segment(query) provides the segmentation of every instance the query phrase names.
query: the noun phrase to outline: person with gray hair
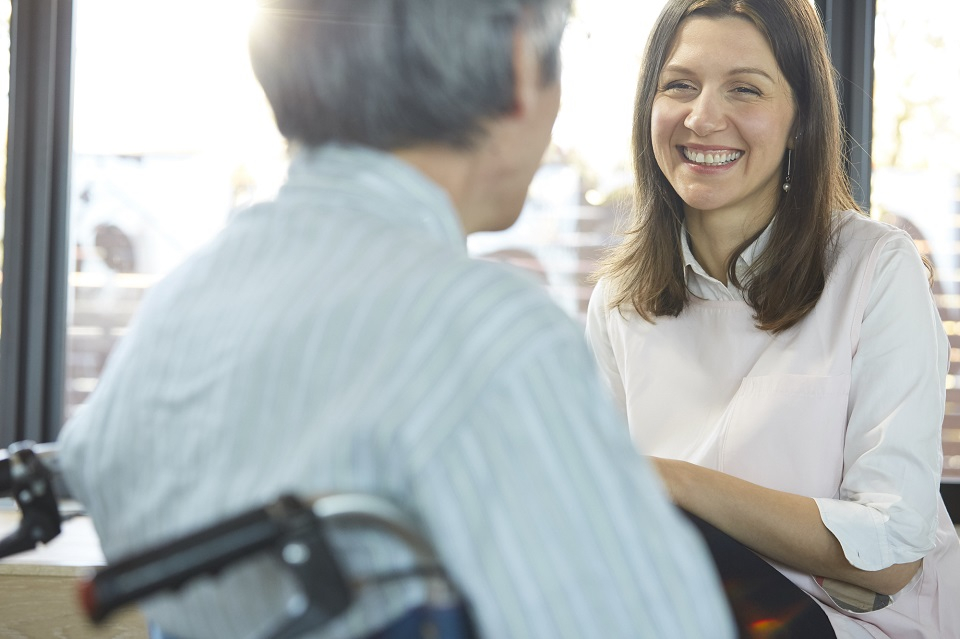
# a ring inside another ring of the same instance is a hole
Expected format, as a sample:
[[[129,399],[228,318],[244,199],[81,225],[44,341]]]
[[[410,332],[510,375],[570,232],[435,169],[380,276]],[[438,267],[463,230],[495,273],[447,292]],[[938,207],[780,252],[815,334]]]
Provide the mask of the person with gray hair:
[[[560,101],[559,51],[570,0],[279,0],[265,3],[250,38],[252,64],[292,152],[288,178],[275,198],[237,213],[216,239],[152,289],[90,398],[61,431],[61,468],[72,491],[90,512],[108,561],[188,533],[289,492],[305,496],[342,491],[381,494],[415,516],[469,606],[479,636],[494,638],[730,638],[734,623],[712,562],[700,538],[672,506],[650,465],[632,446],[625,422],[604,389],[580,328],[535,283],[501,265],[468,258],[465,234],[506,228],[516,220],[551,134]],[[254,560],[142,606],[146,617],[170,637],[240,638],[270,623],[293,593],[289,576],[267,560]],[[400,579],[363,592],[350,609],[310,637],[370,637],[425,601],[422,583]],[[330,540],[350,575],[405,569],[410,554],[378,535],[346,536],[333,529]]]

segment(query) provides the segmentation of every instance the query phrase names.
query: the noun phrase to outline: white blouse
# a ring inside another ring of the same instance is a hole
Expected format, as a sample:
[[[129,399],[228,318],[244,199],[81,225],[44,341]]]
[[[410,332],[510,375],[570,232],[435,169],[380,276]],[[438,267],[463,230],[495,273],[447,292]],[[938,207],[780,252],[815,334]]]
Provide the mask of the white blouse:
[[[646,322],[631,308],[608,309],[606,281],[597,285],[588,307],[587,334],[603,375],[628,418],[635,445],[644,453],[695,462],[769,487],[815,498],[825,526],[836,536],[852,566],[871,571],[929,556],[946,556],[952,570],[960,565],[960,547],[938,493],[942,460],[941,429],[950,348],[917,250],[908,234],[850,211],[841,214],[838,248],[819,305],[799,324],[776,336],[759,331],[740,290],[710,277],[684,244],[685,273],[692,299],[680,316]],[[960,575],[942,575],[925,561],[926,597],[938,600],[937,591],[950,591],[938,614],[948,618],[929,627],[960,632],[960,619],[949,602],[960,594]],[[738,258],[738,274],[744,274],[767,243],[769,229]],[[818,587],[785,569],[785,574],[816,596]]]

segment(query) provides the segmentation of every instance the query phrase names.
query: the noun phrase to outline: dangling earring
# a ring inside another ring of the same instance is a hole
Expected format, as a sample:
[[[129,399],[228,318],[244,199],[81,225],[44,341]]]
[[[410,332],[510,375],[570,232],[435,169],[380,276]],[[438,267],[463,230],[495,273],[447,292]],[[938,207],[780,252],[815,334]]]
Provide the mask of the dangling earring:
[[[791,183],[792,177],[791,173],[792,157],[792,149],[788,148],[787,161],[787,169],[785,179],[782,188],[785,193],[789,192],[791,187]]]

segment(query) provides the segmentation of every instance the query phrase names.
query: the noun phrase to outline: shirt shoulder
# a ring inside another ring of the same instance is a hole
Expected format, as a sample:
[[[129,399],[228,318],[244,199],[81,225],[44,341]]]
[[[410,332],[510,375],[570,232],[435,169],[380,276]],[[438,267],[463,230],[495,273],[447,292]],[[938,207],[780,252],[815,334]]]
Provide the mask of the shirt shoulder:
[[[446,284],[445,297],[449,298],[449,316],[442,322],[443,332],[435,337],[439,344],[456,345],[459,352],[451,355],[448,369],[473,378],[484,370],[495,376],[508,375],[520,368],[539,365],[553,351],[560,350],[589,357],[582,325],[560,308],[545,289],[530,276],[509,265],[465,257],[456,268],[460,276]],[[576,378],[579,372],[567,370],[559,374],[568,378]]]
[[[895,248],[914,247],[913,252],[917,251],[910,235],[903,229],[856,211],[849,210],[836,214],[836,239],[838,252],[857,252],[863,254],[868,254],[889,244]]]
[[[836,215],[834,240],[828,253],[828,285],[836,286],[842,281],[848,286],[854,286],[862,295],[872,289],[880,272],[902,267],[911,277],[926,270],[914,240],[905,230],[855,211],[844,211]],[[853,294],[851,289],[847,294]]]

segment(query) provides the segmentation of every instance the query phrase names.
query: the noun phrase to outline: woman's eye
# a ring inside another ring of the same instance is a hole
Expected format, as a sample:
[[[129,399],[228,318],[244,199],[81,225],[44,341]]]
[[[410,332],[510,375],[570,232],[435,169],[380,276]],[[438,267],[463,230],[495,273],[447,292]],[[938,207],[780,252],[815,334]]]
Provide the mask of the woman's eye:
[[[756,96],[760,96],[762,94],[758,90],[751,87],[743,86],[735,87],[734,91],[740,94]]]
[[[689,90],[693,88],[692,85],[684,81],[674,81],[672,82],[666,83],[662,89],[664,91],[678,91]]]

